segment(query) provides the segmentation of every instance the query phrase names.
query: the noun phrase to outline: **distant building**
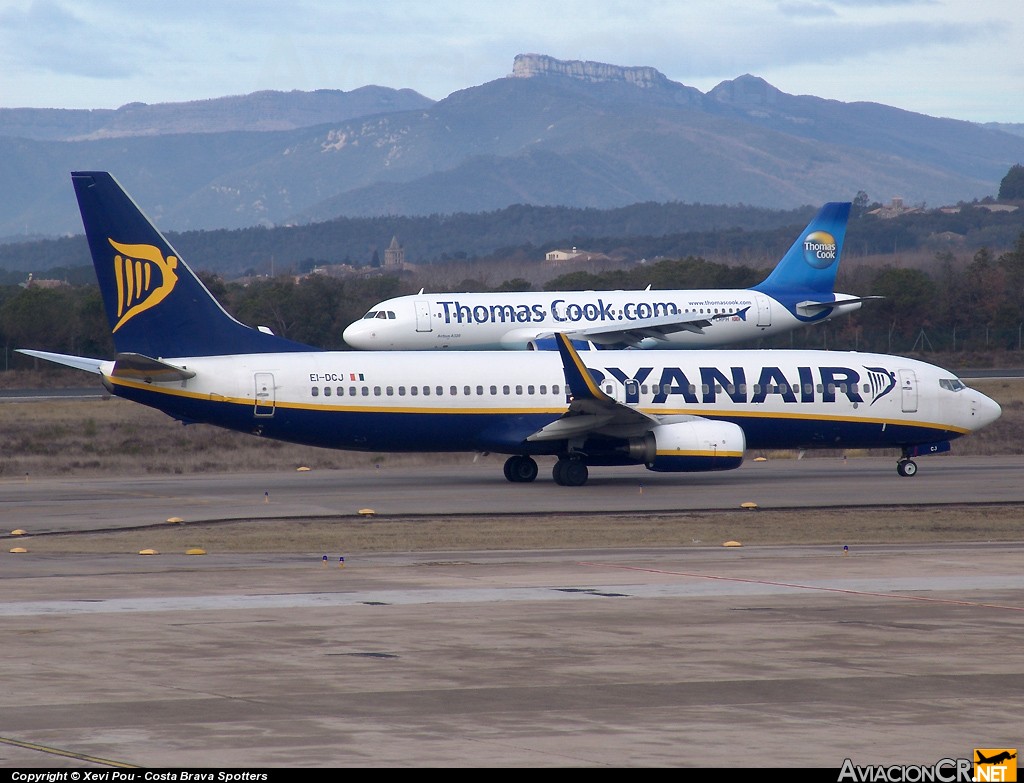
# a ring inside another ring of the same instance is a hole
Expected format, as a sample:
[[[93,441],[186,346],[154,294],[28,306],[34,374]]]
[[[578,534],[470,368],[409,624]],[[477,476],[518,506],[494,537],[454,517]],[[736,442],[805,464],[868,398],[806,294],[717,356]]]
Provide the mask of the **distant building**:
[[[387,270],[399,270],[404,268],[405,264],[405,259],[404,248],[398,242],[396,236],[393,236],[390,245],[384,250],[384,257],[383,268]]]
[[[64,281],[53,279],[35,279],[32,273],[29,273],[27,280],[19,285],[24,288],[39,288],[50,289],[62,287],[68,284]]]
[[[574,247],[570,250],[558,249],[550,251],[545,254],[545,263],[558,264],[599,260],[605,260],[609,258],[605,254],[592,252],[583,250]]]
[[[922,210],[918,208],[906,207],[901,197],[894,197],[889,204],[867,213],[875,215],[882,219],[890,219],[898,217],[905,214],[920,213]]]

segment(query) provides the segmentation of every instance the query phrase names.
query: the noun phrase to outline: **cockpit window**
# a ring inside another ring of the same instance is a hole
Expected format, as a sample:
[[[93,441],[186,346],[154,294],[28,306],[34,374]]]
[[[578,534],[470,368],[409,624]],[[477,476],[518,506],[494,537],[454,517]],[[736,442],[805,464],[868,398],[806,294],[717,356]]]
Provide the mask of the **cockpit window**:
[[[377,317],[377,311],[375,311],[371,310],[364,315],[363,319],[372,319]]]
[[[956,392],[960,391],[966,388],[965,384],[958,379],[954,378],[952,379],[940,379],[939,383],[941,388]]]
[[[386,311],[382,310],[377,312],[376,317],[376,318],[381,319],[387,319],[388,315]]]

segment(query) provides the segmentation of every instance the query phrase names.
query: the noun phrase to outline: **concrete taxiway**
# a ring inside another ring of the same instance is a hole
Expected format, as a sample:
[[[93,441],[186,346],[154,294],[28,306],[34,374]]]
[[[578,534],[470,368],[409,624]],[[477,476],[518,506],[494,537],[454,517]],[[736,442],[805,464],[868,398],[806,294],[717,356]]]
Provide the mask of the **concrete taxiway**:
[[[57,768],[126,766],[264,769],[294,767],[827,767],[934,763],[943,758],[971,758],[972,749],[1021,746],[1019,707],[1024,690],[1024,542],[916,546],[768,547],[364,554],[343,564],[309,552],[263,555],[0,555],[0,624],[5,686],[0,698],[0,766]],[[157,479],[136,481],[4,480],[3,520],[42,529],[94,529],[188,509],[187,516],[271,513],[290,503],[301,514],[375,504],[394,514],[430,507],[468,514],[489,498],[491,512],[517,501],[515,510],[680,504],[713,497],[823,508],[845,497],[848,482],[861,502],[883,502],[890,491],[906,502],[1012,495],[1020,461],[933,458],[912,480],[897,477],[890,461],[767,463],[716,477],[642,476],[611,471],[582,488],[508,485],[489,468],[389,470],[296,475]]]

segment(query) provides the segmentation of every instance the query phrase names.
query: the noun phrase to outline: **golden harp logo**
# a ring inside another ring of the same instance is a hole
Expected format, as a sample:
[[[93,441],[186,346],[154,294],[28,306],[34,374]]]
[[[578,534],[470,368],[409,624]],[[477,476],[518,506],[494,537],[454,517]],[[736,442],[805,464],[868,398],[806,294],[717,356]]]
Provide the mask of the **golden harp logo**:
[[[179,259],[170,255],[165,259],[157,247],[146,244],[121,244],[108,237],[108,241],[117,252],[113,260],[118,299],[117,306],[117,323],[111,332],[117,332],[119,328],[138,314],[159,304],[173,289],[178,279],[175,270]]]

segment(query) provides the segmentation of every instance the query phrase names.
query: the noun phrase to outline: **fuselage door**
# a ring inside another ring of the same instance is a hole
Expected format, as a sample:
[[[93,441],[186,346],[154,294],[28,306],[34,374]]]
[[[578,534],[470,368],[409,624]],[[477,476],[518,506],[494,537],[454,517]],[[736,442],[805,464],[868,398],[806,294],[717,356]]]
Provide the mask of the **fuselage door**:
[[[254,373],[255,393],[254,415],[257,417],[273,417],[275,409],[275,390],[274,377],[272,373],[262,372]]]
[[[416,332],[431,332],[431,319],[429,302],[426,300],[414,300],[416,316]]]
[[[899,370],[898,373],[900,382],[903,412],[916,412],[918,409],[918,386],[915,372],[912,370]]]
[[[769,298],[765,295],[758,293],[754,293],[757,310],[757,327],[769,327],[771,324],[771,304]]]

